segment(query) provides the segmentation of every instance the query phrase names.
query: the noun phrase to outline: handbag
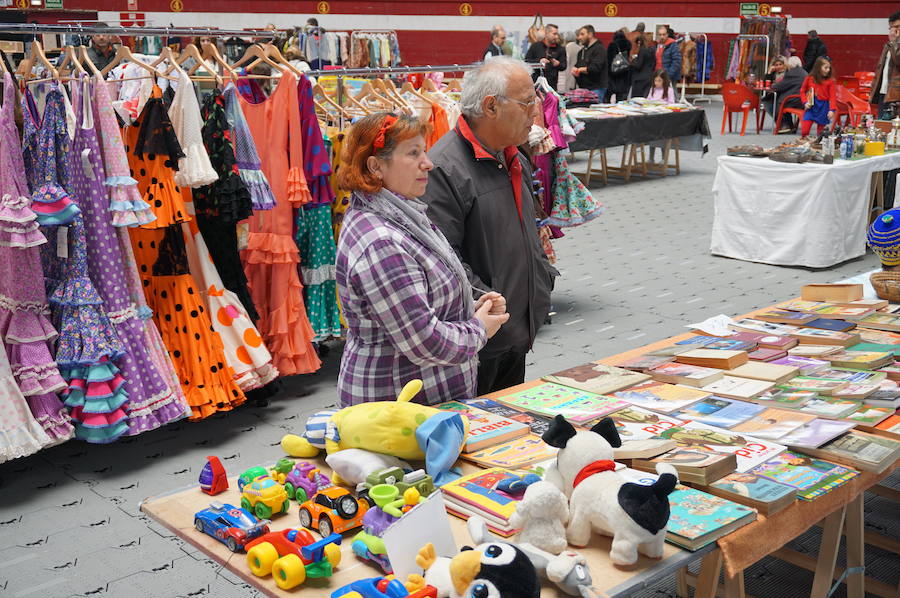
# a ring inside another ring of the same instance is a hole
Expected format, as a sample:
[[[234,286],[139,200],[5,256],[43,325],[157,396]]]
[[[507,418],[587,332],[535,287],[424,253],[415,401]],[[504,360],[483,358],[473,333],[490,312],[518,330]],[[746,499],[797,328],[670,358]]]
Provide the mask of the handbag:
[[[626,71],[629,67],[629,63],[625,54],[625,53],[620,51],[613,59],[610,65],[610,72],[614,74],[619,74]]]
[[[544,24],[542,16],[539,12],[535,17],[532,26],[528,30],[528,37],[530,42],[533,43],[544,40],[545,34]]]

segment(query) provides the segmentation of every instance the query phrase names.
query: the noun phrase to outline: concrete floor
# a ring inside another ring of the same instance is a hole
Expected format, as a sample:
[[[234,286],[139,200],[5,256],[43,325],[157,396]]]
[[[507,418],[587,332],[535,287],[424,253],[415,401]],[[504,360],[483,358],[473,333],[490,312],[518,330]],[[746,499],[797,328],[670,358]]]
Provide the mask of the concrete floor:
[[[258,595],[253,589],[138,512],[140,500],[196,482],[206,455],[218,455],[231,475],[255,464],[272,461],[280,455],[279,440],[285,432],[298,430],[310,412],[333,403],[341,346],[334,343],[320,373],[286,380],[281,393],[266,407],[248,407],[198,423],[180,423],[108,446],[94,446],[73,442],[0,466],[0,597],[55,596],[167,597],[182,596],[246,597]],[[685,325],[719,313],[736,315],[797,295],[801,283],[838,281],[878,267],[872,254],[824,271],[778,267],[714,257],[708,253],[713,208],[711,188],[717,159],[729,145],[751,142],[774,146],[776,138],[770,135],[720,136],[721,104],[706,105],[713,137],[707,155],[683,152],[681,176],[592,186],[592,190],[607,207],[606,214],[555,242],[561,273],[554,296],[555,314],[552,325],[543,328],[528,359],[528,377],[536,377],[575,364],[630,349],[683,331]],[[812,575],[768,558],[747,572],[747,592],[759,596],[791,598],[808,595]],[[895,504],[872,496],[866,501],[867,525],[900,540]],[[875,549],[867,550],[868,573],[896,587],[900,571],[900,558]],[[818,532],[812,530],[793,543],[799,549],[815,553]],[[673,596],[675,583],[665,583],[639,596]]]

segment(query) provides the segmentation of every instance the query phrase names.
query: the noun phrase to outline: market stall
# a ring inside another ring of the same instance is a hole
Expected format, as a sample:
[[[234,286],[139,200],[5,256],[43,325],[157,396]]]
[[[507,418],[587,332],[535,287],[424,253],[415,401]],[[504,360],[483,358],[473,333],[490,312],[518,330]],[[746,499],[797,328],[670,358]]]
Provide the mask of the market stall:
[[[866,254],[865,233],[873,208],[872,195],[879,185],[873,185],[873,174],[900,167],[900,151],[883,155],[836,161],[832,164],[810,163],[798,164],[748,157],[720,156],[713,186],[715,211],[710,248],[711,253],[731,258],[777,265],[825,268]]]

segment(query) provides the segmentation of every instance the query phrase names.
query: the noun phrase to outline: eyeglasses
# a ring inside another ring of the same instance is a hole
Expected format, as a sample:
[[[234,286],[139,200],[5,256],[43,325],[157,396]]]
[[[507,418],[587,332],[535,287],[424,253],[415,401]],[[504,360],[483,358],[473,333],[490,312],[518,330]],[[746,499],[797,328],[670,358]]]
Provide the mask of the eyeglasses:
[[[520,101],[506,96],[498,95],[497,98],[511,101],[516,103],[523,107],[526,110],[530,110],[540,104],[541,98],[535,97],[531,100],[527,102]]]

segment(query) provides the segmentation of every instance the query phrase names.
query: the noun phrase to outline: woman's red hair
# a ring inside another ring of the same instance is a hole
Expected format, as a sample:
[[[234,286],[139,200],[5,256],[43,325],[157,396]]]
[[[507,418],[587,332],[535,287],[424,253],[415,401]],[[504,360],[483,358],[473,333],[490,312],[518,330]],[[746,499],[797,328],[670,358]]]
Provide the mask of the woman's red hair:
[[[374,155],[383,159],[389,158],[399,143],[408,139],[419,136],[428,137],[430,125],[413,116],[403,115],[397,117],[397,121],[385,131],[383,148],[375,149],[373,143],[381,130],[384,120],[392,114],[386,112],[380,112],[366,116],[353,124],[346,135],[341,152],[341,163],[338,175],[338,183],[340,188],[347,191],[360,191],[372,193],[382,190],[382,182],[370,171],[367,162],[369,157]]]

